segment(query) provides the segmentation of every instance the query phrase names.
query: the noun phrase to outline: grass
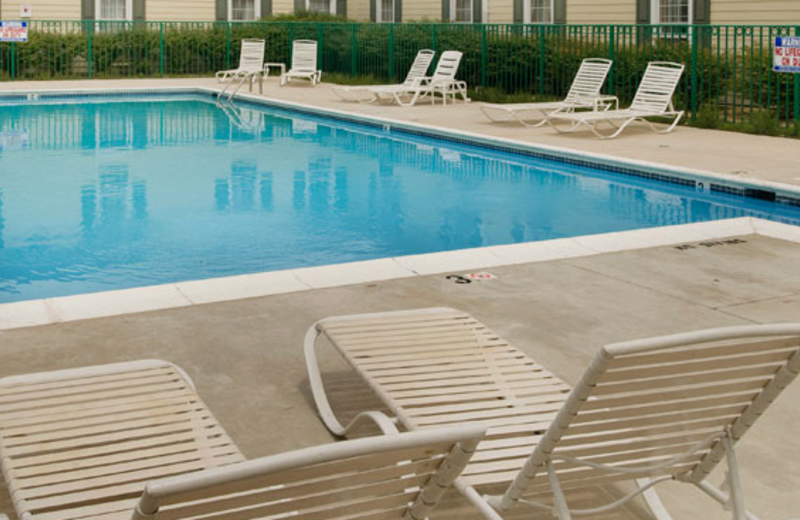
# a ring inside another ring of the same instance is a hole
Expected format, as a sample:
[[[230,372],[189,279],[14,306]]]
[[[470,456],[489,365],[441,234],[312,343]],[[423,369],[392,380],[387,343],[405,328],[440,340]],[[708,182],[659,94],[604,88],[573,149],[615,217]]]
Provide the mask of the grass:
[[[386,79],[377,77],[372,75],[359,75],[353,76],[342,73],[323,73],[323,82],[341,85],[359,86],[360,85],[377,85],[386,84],[390,83]]]
[[[692,127],[767,136],[777,137],[800,138],[800,122],[782,124],[775,112],[768,109],[759,109],[752,112],[749,120],[739,123],[732,123],[724,122],[716,105],[706,104],[701,107],[693,121],[689,118],[683,123]]]

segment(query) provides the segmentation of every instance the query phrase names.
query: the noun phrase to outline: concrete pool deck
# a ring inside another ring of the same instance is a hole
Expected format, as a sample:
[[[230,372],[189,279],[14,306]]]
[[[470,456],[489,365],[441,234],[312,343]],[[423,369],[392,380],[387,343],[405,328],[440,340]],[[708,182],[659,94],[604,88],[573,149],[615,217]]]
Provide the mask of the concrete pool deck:
[[[602,141],[587,132],[568,135],[558,134],[549,127],[530,129],[513,124],[492,124],[483,116],[478,103],[433,106],[425,104],[409,108],[387,105],[349,103],[339,100],[331,90],[332,84],[323,83],[314,88],[301,84],[279,87],[277,78],[266,79],[264,86],[264,96],[272,99],[352,112],[368,116],[392,119],[537,144],[569,149],[580,152],[600,153],[626,159],[652,162],[727,175],[743,180],[760,180],[800,187],[800,169],[796,160],[800,155],[800,139],[777,138],[683,127],[668,135],[655,134],[642,126],[634,125],[616,140]],[[47,89],[202,87],[219,88],[219,83],[210,78],[173,78],[162,79],[39,81],[0,82],[0,92]]]
[[[4,331],[0,332],[0,376],[142,358],[163,358],[179,364],[195,379],[200,393],[247,456],[254,457],[332,441],[315,414],[309,395],[301,347],[304,332],[317,319],[336,314],[449,305],[469,312],[570,383],[574,383],[600,344],[703,328],[742,324],[800,321],[800,243],[750,234],[733,239],[671,246],[493,268],[496,280],[459,285],[439,274],[150,312]],[[739,451],[749,508],[766,519],[789,519],[797,516],[796,494],[800,486],[800,382],[795,382],[744,438]],[[372,405],[372,396],[325,350],[321,360],[337,411],[346,416],[358,407]],[[729,517],[700,493],[667,484],[661,495],[677,520],[715,520]],[[459,498],[454,496],[433,519],[478,519]],[[593,518],[648,519],[636,507]],[[577,497],[587,504],[597,504],[605,490]],[[0,512],[12,509],[5,491],[0,489]],[[719,471],[711,480],[718,484],[722,476]]]
[[[744,233],[724,240],[699,240],[666,246],[610,253],[606,250],[573,258],[489,267],[499,279],[463,285],[448,281],[444,274],[421,275],[327,288],[324,278],[298,292],[217,303],[196,304],[158,311],[0,331],[0,376],[69,367],[151,357],[167,359],[181,365],[195,379],[200,393],[248,457],[254,457],[332,441],[312,409],[300,346],[306,329],[317,319],[335,314],[451,305],[469,312],[566,380],[574,383],[600,344],[715,326],[800,320],[800,231],[793,240]],[[680,128],[669,137],[635,130],[616,141],[602,142],[586,135],[560,136],[547,129],[530,130],[486,123],[477,106],[396,108],[335,102],[328,86],[278,88],[272,80],[265,85],[267,95],[284,100],[551,145],[800,186],[800,141]],[[739,445],[749,508],[766,519],[787,519],[799,516],[795,496],[800,488],[800,382],[794,383]],[[0,91],[66,88],[133,88],[174,86],[217,86],[211,79],[0,83]],[[370,394],[331,356],[323,359],[336,410],[344,415],[374,402]],[[730,517],[698,492],[667,485],[661,495],[677,519],[721,519]],[[459,497],[453,497],[432,519],[478,519]],[[648,519],[639,506],[591,518]],[[574,497],[588,507],[599,505],[609,490],[599,490]],[[8,497],[0,487],[0,512],[12,512]],[[453,264],[453,274],[462,274],[469,267]],[[518,518],[550,518],[527,514]],[[711,480],[720,483],[719,470]]]

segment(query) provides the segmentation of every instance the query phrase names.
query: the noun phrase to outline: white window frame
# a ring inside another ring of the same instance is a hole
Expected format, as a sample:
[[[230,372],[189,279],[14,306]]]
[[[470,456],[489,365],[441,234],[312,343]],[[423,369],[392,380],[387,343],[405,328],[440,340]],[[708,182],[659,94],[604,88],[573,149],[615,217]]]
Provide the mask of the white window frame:
[[[375,3],[376,23],[393,23],[394,21],[396,10],[396,2],[399,0],[392,0],[392,13],[391,20],[384,20],[383,11],[383,0],[373,0]]]
[[[532,24],[531,18],[532,10],[532,0],[524,0],[523,7],[523,23],[528,24]],[[537,26],[538,25],[554,24],[555,16],[555,0],[549,0],[550,4],[550,20],[547,22],[537,22]],[[654,1],[659,1],[657,0],[651,0]]]
[[[651,0],[651,24],[657,25],[662,23],[660,19],[661,11],[661,5],[663,0]],[[670,23],[667,25],[691,25],[694,18],[694,14],[695,0],[688,0],[689,5],[688,18],[687,22],[683,23]]]
[[[337,0],[328,0],[329,4],[329,14],[333,15],[334,16],[337,14],[336,9]],[[310,6],[311,0],[305,0],[305,7],[306,11],[310,11]]]
[[[233,8],[232,3],[234,2],[231,0],[227,0],[228,17],[228,21],[237,21],[242,22],[253,21],[257,21],[261,19],[261,0],[254,0],[254,20],[234,20],[232,16],[232,12]]]
[[[474,6],[475,0],[470,0],[470,17],[469,21],[458,21],[456,12],[457,0],[450,0],[450,21],[456,23],[474,23]]]
[[[125,5],[126,17],[123,19],[112,19],[100,18],[101,8],[101,4],[102,0],[95,0],[95,19],[98,21],[133,21],[133,0],[125,0]]]

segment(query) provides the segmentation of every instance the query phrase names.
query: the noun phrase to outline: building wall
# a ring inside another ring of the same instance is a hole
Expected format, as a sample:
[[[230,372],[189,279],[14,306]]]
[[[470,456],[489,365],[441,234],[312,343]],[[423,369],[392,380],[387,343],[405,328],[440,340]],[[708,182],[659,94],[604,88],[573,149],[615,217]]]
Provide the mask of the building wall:
[[[294,0],[273,0],[272,6],[273,14],[277,14],[294,13]]]
[[[370,21],[370,2],[375,0],[348,0],[347,9],[348,9],[347,16],[351,19],[365,22]]]
[[[636,0],[606,0],[602,1],[594,0],[567,0],[566,4],[567,8],[567,23],[572,24],[632,24],[636,22]]]
[[[442,11],[442,7],[441,0],[403,0],[403,21],[416,21],[427,20],[433,22],[441,21]]]
[[[711,24],[800,24],[800,0],[712,0],[711,9]]]
[[[214,21],[216,14],[215,4],[213,0],[146,0],[146,19],[154,21]]]
[[[514,0],[483,0],[488,2],[488,18],[487,23],[514,23]]]
[[[24,3],[32,6],[32,20],[81,20],[81,5],[80,0],[0,0],[0,18],[7,20],[16,20],[20,19],[20,5]]]

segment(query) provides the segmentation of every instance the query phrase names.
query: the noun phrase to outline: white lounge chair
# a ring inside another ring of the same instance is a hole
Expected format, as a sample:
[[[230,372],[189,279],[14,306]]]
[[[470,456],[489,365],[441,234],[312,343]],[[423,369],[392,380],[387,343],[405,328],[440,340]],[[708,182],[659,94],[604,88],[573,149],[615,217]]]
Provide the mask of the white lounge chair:
[[[222,82],[239,79],[250,74],[261,74],[263,69],[265,50],[265,40],[259,39],[243,39],[241,43],[241,50],[239,68],[227,70],[217,72],[215,76],[218,81]]]
[[[372,102],[378,100],[378,92],[383,91],[391,91],[395,89],[413,89],[428,77],[427,73],[436,51],[425,49],[419,51],[415,58],[403,83],[396,85],[345,86],[337,87],[332,89],[335,94],[344,101],[367,102]]]
[[[572,124],[569,128],[563,131],[573,132],[585,127],[602,139],[615,138],[631,124],[636,121],[643,121],[653,130],[660,133],[669,133],[679,124],[684,112],[675,110],[672,99],[684,70],[684,65],[670,62],[651,62],[648,66],[630,108],[601,111],[564,113],[556,112],[548,115],[548,119],[557,131],[562,131],[557,124],[562,122]],[[661,130],[646,118],[657,117],[674,119],[666,129]],[[601,133],[597,128],[605,123],[614,129],[612,133]]]
[[[317,68],[318,46],[317,42],[312,40],[293,40],[292,64],[290,70],[281,76],[281,85],[284,85],[297,78],[309,80],[314,87],[321,79],[322,71]]]
[[[591,58],[583,60],[567,95],[564,100],[555,102],[522,103],[510,104],[495,104],[487,103],[481,104],[481,108],[485,115],[493,122],[502,122],[516,121],[525,126],[532,127],[538,127],[548,122],[546,115],[556,112],[571,112],[577,109],[591,109],[596,110],[606,107],[617,98],[601,95],[601,91],[613,63],[610,59]],[[532,119],[537,121],[533,124],[529,123]]]
[[[593,511],[599,515],[642,493],[657,520],[671,519],[652,486],[668,480],[694,485],[716,501],[732,505],[734,520],[757,519],[745,511],[734,446],[767,407],[800,372],[800,324],[736,327],[681,334],[602,347],[574,390],[466,313],[442,308],[326,318],[315,324],[306,335],[305,350],[312,391],[322,419],[333,433],[344,436],[351,427],[340,425],[328,403],[316,359],[315,343],[322,334],[366,381],[406,429],[419,430],[469,422],[485,425],[489,431],[456,486],[488,519],[497,520],[512,507],[523,504],[553,513],[562,520],[588,511],[571,511],[562,490],[599,486],[638,478],[641,488],[617,502]],[[728,494],[708,484],[707,476],[723,459],[728,460]],[[531,495],[551,494],[554,506],[528,501]],[[506,489],[502,495],[484,496],[480,492]]]
[[[238,519],[273,518],[341,519],[364,518],[423,519],[467,464],[485,430],[478,425],[382,436],[345,443],[336,443],[254,460],[247,462],[196,394],[188,377],[174,365],[159,361],[134,362],[0,379],[0,465],[20,520],[122,520],[212,518]]]
[[[415,85],[410,86],[402,85],[372,87],[372,91],[379,99],[392,101],[404,107],[414,106],[420,99],[430,97],[435,103],[435,97],[440,94],[445,105],[450,97],[454,102],[459,94],[465,102],[469,102],[466,82],[455,79],[464,53],[450,50],[442,53],[432,77],[420,79]]]

